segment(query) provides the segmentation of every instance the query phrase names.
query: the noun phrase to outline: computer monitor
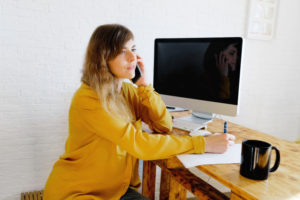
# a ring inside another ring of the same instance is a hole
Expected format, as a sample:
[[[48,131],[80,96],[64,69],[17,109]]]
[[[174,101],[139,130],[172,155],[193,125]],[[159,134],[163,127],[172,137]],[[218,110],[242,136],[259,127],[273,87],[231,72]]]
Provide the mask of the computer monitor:
[[[160,38],[155,40],[154,65],[154,87],[168,106],[181,107],[191,109],[195,112],[202,112],[226,115],[231,116],[236,116],[238,112],[239,89],[240,81],[242,42],[242,37],[227,37],[223,38]]]

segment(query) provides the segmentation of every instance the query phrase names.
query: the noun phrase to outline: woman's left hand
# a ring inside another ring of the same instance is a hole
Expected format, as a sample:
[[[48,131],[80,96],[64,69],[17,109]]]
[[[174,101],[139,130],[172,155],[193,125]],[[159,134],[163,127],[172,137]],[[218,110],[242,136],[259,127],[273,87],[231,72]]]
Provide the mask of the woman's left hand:
[[[147,86],[148,84],[146,80],[146,76],[144,64],[141,57],[138,55],[137,56],[137,62],[140,67],[141,71],[142,71],[142,75],[135,84],[139,86]]]

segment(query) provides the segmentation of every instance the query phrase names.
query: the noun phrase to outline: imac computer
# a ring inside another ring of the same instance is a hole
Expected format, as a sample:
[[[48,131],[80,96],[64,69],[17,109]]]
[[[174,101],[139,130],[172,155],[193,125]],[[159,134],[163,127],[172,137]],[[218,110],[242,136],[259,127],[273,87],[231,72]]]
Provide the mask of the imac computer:
[[[227,37],[223,38],[161,38],[155,40],[154,63],[154,88],[160,94],[166,105],[173,107],[181,107],[191,109],[196,116],[207,119],[212,118],[212,114],[218,114],[232,116],[236,116],[238,112],[238,106],[241,64],[242,42],[242,37]]]

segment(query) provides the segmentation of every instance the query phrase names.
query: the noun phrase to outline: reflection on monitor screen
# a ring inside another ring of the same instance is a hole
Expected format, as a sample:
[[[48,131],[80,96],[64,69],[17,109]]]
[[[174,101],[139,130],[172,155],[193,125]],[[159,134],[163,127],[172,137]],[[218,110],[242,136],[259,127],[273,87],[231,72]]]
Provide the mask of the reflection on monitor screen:
[[[198,111],[202,111],[227,115],[236,115],[237,111],[239,89],[242,45],[242,38],[201,38],[179,39],[156,39],[155,44],[154,88],[159,92],[168,105],[186,107]]]

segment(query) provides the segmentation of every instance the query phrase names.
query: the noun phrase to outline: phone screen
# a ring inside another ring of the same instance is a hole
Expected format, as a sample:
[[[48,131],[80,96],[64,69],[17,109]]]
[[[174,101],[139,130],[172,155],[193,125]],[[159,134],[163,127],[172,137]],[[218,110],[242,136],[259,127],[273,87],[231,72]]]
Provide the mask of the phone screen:
[[[136,83],[142,75],[142,72],[138,64],[137,65],[135,71],[135,75],[133,79],[132,80],[133,83]]]

